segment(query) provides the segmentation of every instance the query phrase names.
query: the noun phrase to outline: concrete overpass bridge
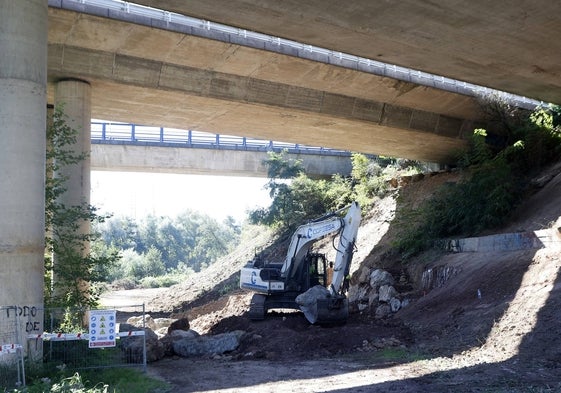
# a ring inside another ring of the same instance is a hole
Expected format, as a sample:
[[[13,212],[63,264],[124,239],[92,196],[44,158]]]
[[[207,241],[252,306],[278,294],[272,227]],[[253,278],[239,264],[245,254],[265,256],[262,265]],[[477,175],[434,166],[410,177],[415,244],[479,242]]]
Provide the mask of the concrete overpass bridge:
[[[268,157],[268,153],[286,151],[289,159],[300,161],[307,175],[313,178],[328,178],[335,174],[350,175],[352,169],[351,152],[341,150],[241,137],[204,133],[196,131],[149,127],[132,124],[97,122],[91,122],[91,170],[110,171],[172,173],[251,177],[267,177],[267,168],[264,162]]]
[[[464,146],[464,137],[469,134],[482,118],[475,97],[465,95],[471,91],[456,85],[452,91],[442,90],[446,78],[424,80],[426,73],[412,72],[405,78],[399,76],[400,71],[385,66],[381,77],[377,57],[362,58],[309,45],[282,45],[288,41],[276,37],[257,38],[257,34],[235,28],[218,27],[207,21],[193,21],[166,11],[143,10],[133,13],[138,7],[129,3],[105,1],[101,2],[58,0],[50,0],[49,59],[49,74],[51,82],[70,77],[84,79],[92,85],[92,112],[94,117],[186,128],[250,136],[404,157],[426,161],[446,162],[456,150]],[[143,2],[182,12],[189,13],[178,2]],[[53,87],[48,99],[54,101]],[[368,8],[367,4],[359,3],[358,8]],[[200,4],[195,4],[193,11],[198,12]],[[250,7],[249,14],[260,8]],[[333,35],[324,31],[326,38]]]
[[[132,13],[131,9],[115,9],[82,1],[50,0],[48,49],[49,103],[56,102],[56,82],[70,78],[85,80],[91,87],[91,117],[145,124],[239,135],[377,154],[381,154],[435,162],[446,162],[454,152],[464,146],[466,137],[481,118],[475,97],[370,73],[378,65],[374,62],[355,63],[347,68],[348,59],[336,54],[323,54],[317,49],[309,50],[271,44],[238,34],[208,29],[209,23],[202,23],[197,27],[156,16]]]
[[[441,4],[411,0],[388,2],[324,0],[210,0],[138,0],[141,4],[162,7],[164,17],[172,10],[202,19],[235,26],[237,34],[209,29],[210,21],[195,27],[180,26],[168,19],[141,17],[126,20],[128,10],[93,9],[82,0],[73,2],[75,11],[56,8],[67,0],[0,0],[0,164],[0,296],[6,304],[40,309],[43,304],[45,140],[47,104],[63,103],[71,126],[86,131],[94,118],[238,135],[437,162],[449,161],[451,152],[465,145],[464,138],[483,120],[475,97],[458,92],[445,91],[419,82],[420,73],[406,81],[370,72],[381,61],[561,104],[561,41],[555,38],[561,36],[557,1],[513,0],[508,3],[479,0],[458,0]],[[72,206],[88,199],[90,161],[69,172],[69,190],[63,202]],[[241,44],[247,29],[279,38],[266,44],[254,39],[255,46]],[[285,39],[303,42],[303,47],[270,51]],[[90,133],[83,132],[77,146],[81,151],[90,146]],[[41,326],[43,318],[38,314],[31,326]],[[316,53],[311,45],[328,49]]]

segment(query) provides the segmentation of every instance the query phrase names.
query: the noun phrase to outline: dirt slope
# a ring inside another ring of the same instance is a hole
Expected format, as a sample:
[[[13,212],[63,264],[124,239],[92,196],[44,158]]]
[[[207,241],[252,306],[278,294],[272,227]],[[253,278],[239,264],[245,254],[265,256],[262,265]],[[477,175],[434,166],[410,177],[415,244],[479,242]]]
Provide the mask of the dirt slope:
[[[389,319],[377,320],[369,311],[353,314],[346,325],[329,328],[310,326],[300,313],[271,313],[264,322],[250,322],[245,315],[250,294],[234,290],[227,296],[220,295],[237,284],[237,273],[256,245],[265,245],[267,237],[255,237],[238,255],[183,284],[161,293],[147,305],[154,310],[189,317],[193,329],[203,333],[218,333],[239,328],[248,332],[239,350],[208,365],[209,360],[168,359],[151,366],[154,373],[174,382],[177,391],[278,391],[398,391],[409,392],[496,391],[500,392],[535,391],[561,391],[561,339],[559,334],[561,297],[561,246],[554,244],[545,249],[508,252],[466,253],[422,256],[416,265],[427,267],[447,266],[456,273],[442,286],[425,293],[417,287],[414,279],[410,281],[412,303]],[[409,185],[401,190],[402,195],[385,199],[375,208],[359,231],[359,262],[352,269],[358,271],[361,266],[376,266],[396,269],[395,261],[388,254],[387,244],[394,232],[391,222],[397,203],[417,203],[439,184],[454,178],[454,174],[441,174]],[[544,171],[547,180],[515,213],[503,232],[538,230],[549,226],[561,216],[561,163]],[[187,379],[180,379],[176,369],[188,366],[192,372]],[[416,270],[401,266],[411,278]],[[286,376],[283,380],[274,377],[275,373]],[[288,384],[287,379],[295,379],[295,384]]]

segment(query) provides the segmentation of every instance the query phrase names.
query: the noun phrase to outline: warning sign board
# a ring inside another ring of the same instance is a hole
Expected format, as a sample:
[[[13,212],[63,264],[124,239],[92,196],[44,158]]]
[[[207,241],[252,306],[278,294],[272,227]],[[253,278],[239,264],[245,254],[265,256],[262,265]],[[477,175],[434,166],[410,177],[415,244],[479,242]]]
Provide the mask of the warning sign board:
[[[115,347],[116,343],[116,310],[90,310],[89,317],[89,348],[94,348]]]

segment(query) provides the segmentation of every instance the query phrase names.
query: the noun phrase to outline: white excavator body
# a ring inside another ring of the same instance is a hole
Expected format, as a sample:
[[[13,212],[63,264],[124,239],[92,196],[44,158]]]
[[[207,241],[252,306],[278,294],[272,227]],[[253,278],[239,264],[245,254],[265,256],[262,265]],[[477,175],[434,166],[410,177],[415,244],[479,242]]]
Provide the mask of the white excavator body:
[[[330,323],[345,321],[348,315],[348,304],[344,291],[344,282],[349,273],[361,216],[361,209],[356,201],[349,206],[329,214],[297,228],[291,239],[287,254],[283,262],[271,262],[257,256],[241,269],[239,287],[256,292],[251,302],[249,316],[253,319],[263,319],[270,308],[287,308],[300,309],[311,323]],[[312,252],[313,243],[329,235],[339,236],[333,268],[332,279],[328,282],[328,268],[325,255]],[[345,216],[340,214],[346,210]]]

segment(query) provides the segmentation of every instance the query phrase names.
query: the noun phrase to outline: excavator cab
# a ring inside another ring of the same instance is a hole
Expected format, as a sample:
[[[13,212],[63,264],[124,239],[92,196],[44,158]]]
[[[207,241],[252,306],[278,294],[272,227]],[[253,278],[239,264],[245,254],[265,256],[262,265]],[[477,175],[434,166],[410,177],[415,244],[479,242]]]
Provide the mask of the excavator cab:
[[[306,290],[314,286],[319,285],[326,287],[327,279],[327,265],[326,258],[324,254],[316,253],[311,253],[306,256],[306,262],[303,266],[307,267],[308,275],[307,279],[303,282],[307,282],[307,286]]]

